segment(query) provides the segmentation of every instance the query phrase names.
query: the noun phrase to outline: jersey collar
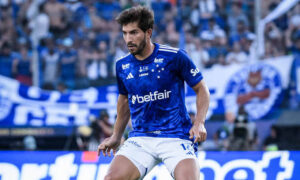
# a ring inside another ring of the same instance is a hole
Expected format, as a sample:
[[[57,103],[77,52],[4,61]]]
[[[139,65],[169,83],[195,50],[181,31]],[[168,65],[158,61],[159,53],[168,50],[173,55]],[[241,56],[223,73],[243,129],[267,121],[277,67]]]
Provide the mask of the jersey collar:
[[[154,45],[155,46],[153,51],[152,54],[145,59],[144,60],[140,60],[136,59],[134,55],[130,54],[132,55],[130,55],[132,60],[135,62],[136,62],[140,64],[145,64],[149,63],[153,61],[155,56],[156,56],[157,53],[159,48],[159,44],[155,43],[153,43]]]

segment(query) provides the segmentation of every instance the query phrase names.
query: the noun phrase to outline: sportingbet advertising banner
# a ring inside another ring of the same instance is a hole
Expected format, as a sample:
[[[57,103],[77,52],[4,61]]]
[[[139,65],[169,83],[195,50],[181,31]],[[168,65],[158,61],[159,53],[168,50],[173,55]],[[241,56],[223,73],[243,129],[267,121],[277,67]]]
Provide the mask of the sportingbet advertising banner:
[[[47,152],[40,152],[4,151],[0,151],[0,179],[3,180],[103,180],[112,158],[102,156],[99,158],[95,152],[55,152],[51,151]],[[258,152],[198,152],[198,158],[200,165],[200,179],[203,180],[288,180],[300,180],[300,175],[299,171],[300,167],[300,152],[286,151]],[[165,166],[161,164],[153,169],[143,180],[172,180]]]
[[[116,112],[117,92],[117,86],[100,87],[62,93],[55,91],[45,91],[35,87],[29,87],[21,84],[15,80],[0,76],[0,126],[59,126],[88,125],[91,115],[98,115],[100,109],[107,109],[113,124]],[[223,114],[227,112],[237,113],[238,106],[237,101],[240,96],[256,91],[269,91],[263,99],[254,97],[246,103],[245,108],[248,113],[253,120],[260,119],[269,113],[276,103],[283,89],[288,87],[291,66],[293,57],[287,56],[261,61],[256,64],[246,65],[238,64],[227,66],[216,65],[209,69],[202,71],[206,83],[209,88],[211,94],[210,99],[210,105],[207,117],[208,119],[214,114]],[[191,88],[186,87],[186,103],[188,111],[192,111],[196,112],[196,105],[195,94]]]

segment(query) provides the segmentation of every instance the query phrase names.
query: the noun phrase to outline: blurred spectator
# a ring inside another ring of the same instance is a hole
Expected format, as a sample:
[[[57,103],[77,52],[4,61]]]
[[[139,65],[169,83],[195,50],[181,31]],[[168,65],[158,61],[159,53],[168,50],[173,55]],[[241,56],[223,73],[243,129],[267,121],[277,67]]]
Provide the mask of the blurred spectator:
[[[96,53],[94,57],[91,57],[91,59],[89,59],[89,61],[87,65],[87,73],[89,80],[93,80],[106,79],[108,76],[108,57],[109,55],[106,49],[107,49],[107,43],[104,41],[100,41],[97,48],[98,49],[94,52]]]
[[[14,59],[11,52],[12,48],[10,44],[8,42],[4,42],[0,48],[0,75],[2,75],[8,77],[12,77],[13,73],[12,69],[13,67],[13,61]]]
[[[278,27],[272,22],[266,24],[265,31],[265,58],[276,57],[284,55],[284,44],[283,35]]]
[[[269,136],[268,136],[264,139],[263,146],[263,150],[268,151],[275,151],[279,150],[279,140],[276,128],[274,127],[276,126],[272,126],[270,132]]]
[[[47,0],[45,4],[45,11],[49,17],[50,19],[50,32],[56,37],[63,37],[61,36],[65,34],[65,32],[68,32],[69,21],[68,12],[64,5],[59,2],[56,0]]]
[[[172,21],[168,23],[166,29],[167,36],[166,37],[166,44],[170,45],[171,46],[176,47],[178,46],[179,38],[179,34],[176,30],[176,27],[174,21]]]
[[[199,5],[200,17],[203,19],[208,19],[212,17],[217,9],[216,7],[216,3],[215,0],[199,0],[199,4],[197,5]]]
[[[219,45],[220,44],[222,46],[227,48],[227,41],[226,32],[222,29],[217,28],[217,29],[214,30],[215,38]]]
[[[227,52],[227,48],[224,46],[223,41],[212,32],[207,31],[203,31],[201,34],[201,38],[206,41],[204,41],[204,46],[208,53],[209,53],[210,61],[211,62],[208,62],[206,67],[210,67],[213,65],[218,63],[222,65],[226,65],[225,58],[225,56]]]
[[[255,54],[256,50],[255,48],[256,48],[255,44],[252,42],[254,42],[256,37],[254,33],[249,32],[244,36],[243,37],[240,42],[242,47],[242,50],[247,54],[248,58],[248,62],[249,62],[253,61],[252,62],[256,60],[255,58],[256,58]]]
[[[179,10],[180,19],[181,17],[182,21],[185,21],[189,19],[190,14],[192,10],[191,5],[191,1],[186,0],[182,0],[179,5],[178,12]]]
[[[92,31],[97,32],[104,32],[106,31],[108,27],[106,21],[99,16],[97,15],[97,11],[95,7],[90,7],[89,10],[88,14],[85,15],[89,16],[84,18],[89,18],[90,23],[91,23],[90,25],[86,24],[85,23],[85,27],[90,28],[91,28]]]
[[[229,40],[229,44],[232,45],[233,45],[233,43],[237,41],[241,41],[243,38],[246,39],[247,39],[247,36],[249,32],[249,30],[244,21],[240,20],[237,23],[237,27],[236,31],[230,33]],[[243,40],[241,43],[242,47],[244,44]]]
[[[208,26],[206,27],[204,27],[204,30],[203,28],[201,33],[207,33],[213,35],[216,39],[216,37],[220,37],[221,38],[222,36],[222,39],[227,37],[225,37],[225,32],[216,22],[214,18],[209,18],[208,21]],[[223,44],[225,45],[224,42]]]
[[[281,54],[279,49],[278,49],[275,44],[270,41],[266,41],[265,44],[265,49],[264,58],[269,58],[278,57],[280,55],[284,55],[282,54]]]
[[[87,73],[88,75],[88,70],[87,66],[88,66],[90,62],[97,59],[97,53],[95,49],[96,48],[93,48],[91,43],[93,43],[88,39],[82,39],[82,41],[80,41],[80,47],[78,50],[78,70],[77,85],[76,85],[78,89],[86,88],[90,85],[89,83]]]
[[[45,13],[44,4],[40,4],[38,8],[38,12],[36,16],[31,19],[29,23],[29,27],[31,30],[30,38],[33,43],[34,46],[37,46],[39,43],[40,39],[41,39],[47,36],[49,32],[49,25],[50,23],[49,16]]]
[[[184,28],[185,38],[185,48],[184,46],[185,51],[189,54],[191,54],[192,51],[195,50],[194,37],[194,35],[186,28]],[[198,37],[197,39],[201,41],[200,37],[199,39]]]
[[[159,28],[162,28],[159,26],[163,25],[164,23],[163,24],[163,20],[165,17],[165,12],[170,9],[171,4],[167,1],[157,0],[152,0],[151,4],[151,8],[153,9],[155,16],[155,21],[157,25],[159,25],[158,29]],[[181,9],[181,10],[185,12],[185,9]]]
[[[242,12],[241,5],[241,4],[237,2],[238,3],[233,3],[232,7],[232,11],[229,15],[227,19],[227,22],[229,29],[230,34],[236,33],[238,30],[238,23],[241,22],[239,23],[243,22],[247,28],[249,25],[249,21],[246,15]]]
[[[94,120],[91,124],[92,132],[88,147],[88,150],[91,151],[96,151],[98,146],[104,139],[109,137],[112,135],[113,131],[113,127],[110,123],[109,120],[109,116],[106,110],[104,110],[100,112],[100,116]]]
[[[76,143],[78,147],[78,149],[84,151],[89,150],[89,145],[90,137],[92,133],[92,129],[90,127],[86,126],[81,126],[77,128],[76,137]]]
[[[43,73],[43,77],[44,83],[49,83],[53,85],[54,85],[57,83],[58,73],[58,66],[60,55],[60,54],[53,40],[51,39],[50,39],[46,41],[46,47],[41,53],[42,61]]]
[[[289,26],[291,26],[300,27],[300,5],[299,3],[295,5],[292,9],[292,10],[288,12],[289,17],[290,15],[289,20]]]
[[[299,55],[300,53],[300,26],[298,27],[291,26],[287,31],[286,34],[286,44],[289,51],[291,53],[294,55]]]
[[[222,38],[222,35],[220,34],[216,34],[214,39],[213,42],[213,47],[211,52],[215,53],[217,59],[217,63],[221,64],[222,65],[226,65],[228,64],[225,59],[226,55],[228,52],[227,48],[224,44],[224,42]]]
[[[15,59],[13,63],[13,73],[15,77],[18,81],[26,85],[31,86],[32,84],[32,54],[30,53],[25,45],[24,45],[20,47],[20,57]]]
[[[196,66],[197,67],[201,70],[200,71],[209,66],[209,56],[208,52],[204,49],[203,50],[202,44],[200,38],[198,38],[193,41],[193,44],[195,44],[195,46],[193,50],[191,50],[190,55],[192,59]]]
[[[237,117],[234,121],[234,127],[232,132],[229,138],[228,150],[233,151],[242,151],[257,150],[258,139],[257,138],[257,133],[256,124],[253,122],[249,121],[248,116],[243,107],[244,106],[241,106]]]
[[[219,150],[224,151],[228,149],[229,145],[229,139],[231,132],[232,134],[232,128],[231,130],[228,123],[224,123],[217,131],[214,135],[213,139],[215,147],[214,146],[215,150]]]
[[[110,0],[104,0],[102,1],[96,1],[95,5],[97,9],[98,15],[102,17],[107,21],[113,20],[113,19],[116,15],[121,9],[118,1]]]
[[[114,56],[113,58],[114,60],[112,64],[112,74],[114,78],[116,76],[115,67],[116,60],[117,60],[122,57],[126,55],[127,53],[127,47],[125,41],[121,38],[117,39],[116,39],[115,50]]]
[[[77,0],[66,0],[64,4],[67,9],[72,13],[73,13],[76,18],[76,16],[78,14],[76,14],[83,6],[82,2],[81,2]]]
[[[299,88],[300,90],[299,80],[299,76],[297,72],[299,71],[300,63],[300,25],[298,26],[291,25],[287,31],[286,32],[286,43],[288,50],[293,56],[294,57],[291,69],[290,79],[289,90],[289,107],[292,109],[298,109],[299,107],[300,99],[300,95]]]
[[[200,26],[200,13],[198,8],[198,4],[195,0],[192,4],[192,7],[190,15],[190,20],[192,28],[193,35],[194,34],[196,34],[197,33]]]
[[[299,81],[299,72],[298,74],[300,67],[300,53],[296,55],[295,54],[293,61],[291,69],[290,79],[289,90],[289,108],[296,110],[299,108],[300,100],[300,84],[298,83]]]
[[[26,136],[23,138],[23,142],[24,150],[31,151],[33,151],[37,149],[37,145],[36,140],[33,136],[28,136],[30,135]]]
[[[0,9],[0,47],[4,42],[8,42],[12,44],[12,45],[14,44],[14,40],[16,40],[16,30],[13,17],[12,16],[12,8],[9,4],[6,6],[1,6]]]
[[[75,88],[75,79],[77,72],[77,60],[78,62],[77,54],[76,50],[73,49],[73,40],[70,38],[65,38],[63,41],[63,49],[61,53],[59,65],[60,75],[60,80],[64,82],[70,90]]]
[[[201,35],[201,41],[203,44],[203,48],[208,52],[209,56],[209,61],[205,63],[205,68],[211,68],[215,63],[216,65],[217,59],[217,52],[216,47],[214,47],[213,41],[215,37],[212,34],[203,32]]]
[[[201,148],[206,151],[225,151],[228,149],[229,143],[229,137],[230,137],[233,130],[234,125],[233,123],[229,123],[225,121],[222,126],[218,128],[216,132],[213,135],[213,139],[207,139],[206,141],[202,142],[200,148]]]
[[[239,42],[235,42],[233,45],[232,51],[227,54],[226,58],[226,62],[229,64],[234,64],[234,63],[238,64],[243,63],[247,63],[247,57],[246,53],[241,50],[241,46]]]
[[[99,74],[98,76],[102,79],[104,79],[108,77],[108,64],[110,63],[109,60],[110,60],[109,57],[110,56],[109,51],[107,51],[108,46],[106,42],[104,41],[100,41],[98,44],[98,61],[99,59],[98,68],[99,66],[98,73]]]

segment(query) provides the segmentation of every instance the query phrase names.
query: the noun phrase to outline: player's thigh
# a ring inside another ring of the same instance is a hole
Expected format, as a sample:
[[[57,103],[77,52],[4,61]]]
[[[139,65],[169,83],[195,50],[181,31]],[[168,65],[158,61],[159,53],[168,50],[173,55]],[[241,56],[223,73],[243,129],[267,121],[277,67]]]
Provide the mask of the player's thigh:
[[[174,173],[177,166],[178,166],[180,170],[180,174],[186,174],[183,172],[190,172],[194,173],[194,166],[193,162],[195,162],[197,166],[197,158],[195,152],[195,150],[191,141],[175,138],[166,138],[161,140],[163,141],[160,143],[159,152],[159,156],[163,161],[165,165],[170,173],[172,177],[175,177]],[[182,162],[190,169],[184,169],[180,168]],[[187,164],[186,162],[185,160],[187,160]],[[199,169],[196,170],[199,171]]]
[[[199,166],[196,160],[194,159],[182,159],[176,166],[174,172],[174,176],[176,180],[199,180],[200,177]]]
[[[140,173],[137,167],[126,157],[122,155],[116,155],[112,161],[107,174],[105,177],[105,180],[134,180],[139,179],[140,175]]]
[[[154,156],[156,155],[152,153],[151,149],[148,148],[147,142],[144,138],[140,137],[132,137],[128,139],[127,139],[117,153],[116,156],[121,155],[129,160],[138,170],[141,179],[142,178],[158,163],[157,162]]]

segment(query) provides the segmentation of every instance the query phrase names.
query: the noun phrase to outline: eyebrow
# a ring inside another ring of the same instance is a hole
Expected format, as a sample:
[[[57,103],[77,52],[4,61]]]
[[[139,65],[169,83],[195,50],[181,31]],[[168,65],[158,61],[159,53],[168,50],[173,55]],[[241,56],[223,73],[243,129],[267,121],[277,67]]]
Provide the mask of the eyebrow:
[[[128,32],[128,33],[132,33],[138,31],[138,29],[134,29]],[[123,33],[127,33],[126,31],[122,30]]]

